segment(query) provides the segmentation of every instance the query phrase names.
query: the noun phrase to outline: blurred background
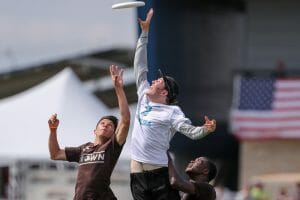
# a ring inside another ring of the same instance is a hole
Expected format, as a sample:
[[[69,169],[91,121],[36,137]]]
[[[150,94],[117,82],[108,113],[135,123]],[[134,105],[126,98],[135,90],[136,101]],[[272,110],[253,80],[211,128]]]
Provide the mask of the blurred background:
[[[118,115],[116,99],[107,68],[111,64],[116,64],[125,68],[125,88],[133,118],[137,99],[132,67],[136,42],[139,35],[137,17],[145,18],[147,11],[152,7],[155,13],[150,28],[148,49],[149,73],[149,80],[156,79],[158,67],[175,78],[180,86],[179,104],[186,115],[196,125],[203,125],[205,115],[217,120],[216,132],[200,140],[192,141],[181,134],[177,133],[171,142],[171,149],[176,153],[178,168],[182,171],[189,160],[199,156],[207,156],[217,164],[219,173],[212,183],[216,189],[219,200],[246,199],[250,194],[252,199],[274,199],[284,198],[299,199],[300,183],[300,111],[300,37],[300,2],[296,0],[177,0],[169,1],[145,0],[145,6],[137,9],[112,10],[111,5],[121,1],[111,0],[68,1],[2,0],[0,4],[0,114],[1,118],[0,173],[0,199],[73,199],[77,167],[75,163],[53,162],[48,157],[48,133],[47,120],[52,113],[57,113],[60,119],[59,138],[61,146],[77,146],[87,141],[93,140],[92,132],[97,121],[102,115],[111,114]],[[130,135],[112,177],[112,187],[118,199],[132,199],[129,186]]]

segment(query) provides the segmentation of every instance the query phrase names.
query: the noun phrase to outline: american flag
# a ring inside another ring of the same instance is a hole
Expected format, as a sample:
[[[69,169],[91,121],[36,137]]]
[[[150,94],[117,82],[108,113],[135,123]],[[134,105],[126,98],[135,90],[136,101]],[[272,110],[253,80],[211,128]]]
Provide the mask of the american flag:
[[[296,138],[300,139],[300,78],[282,79],[270,78],[237,76],[234,81],[233,100],[230,116],[231,130],[234,135],[241,139],[257,139],[280,138]]]

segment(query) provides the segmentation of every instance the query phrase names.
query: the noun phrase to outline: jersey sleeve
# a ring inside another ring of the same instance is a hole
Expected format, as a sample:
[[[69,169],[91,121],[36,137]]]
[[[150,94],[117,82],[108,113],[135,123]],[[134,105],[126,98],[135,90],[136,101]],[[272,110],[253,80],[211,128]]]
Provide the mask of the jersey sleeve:
[[[134,62],[134,71],[136,82],[137,89],[139,96],[148,85],[149,87],[149,84],[147,78],[148,69],[147,56],[148,32],[142,32],[139,39],[138,40],[135,53]]]
[[[81,153],[82,151],[83,146],[78,146],[80,147],[66,147],[65,149],[66,157],[67,161],[72,162],[79,162]]]
[[[172,128],[176,131],[180,132],[180,128],[182,124],[191,124],[191,123],[190,119],[186,118],[184,114],[181,109],[177,106],[174,106],[174,110],[171,116],[171,122]]]
[[[187,118],[186,118],[184,114],[179,107],[176,108],[172,116],[172,125],[175,130],[179,132],[193,140],[200,139],[204,137],[209,134],[208,130],[203,126],[196,126],[192,125],[190,120]]]

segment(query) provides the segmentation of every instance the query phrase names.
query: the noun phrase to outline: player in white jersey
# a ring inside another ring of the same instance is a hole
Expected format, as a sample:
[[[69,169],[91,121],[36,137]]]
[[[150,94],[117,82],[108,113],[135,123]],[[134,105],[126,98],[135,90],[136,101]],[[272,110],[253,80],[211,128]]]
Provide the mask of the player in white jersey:
[[[169,148],[170,141],[177,131],[192,139],[199,139],[214,131],[216,127],[216,121],[205,118],[205,124],[202,126],[193,126],[188,118],[186,118],[180,107],[176,105],[179,90],[177,82],[171,77],[164,75],[159,69],[159,78],[150,84],[147,80],[148,65],[147,64],[147,48],[149,27],[153,14],[153,9],[150,9],[145,20],[138,19],[142,32],[137,44],[134,62],[134,69],[136,80],[138,99],[137,109],[132,133],[131,152],[131,190],[135,200],[160,200],[179,199],[178,192],[170,187],[169,183],[168,168],[168,160],[166,152]]]

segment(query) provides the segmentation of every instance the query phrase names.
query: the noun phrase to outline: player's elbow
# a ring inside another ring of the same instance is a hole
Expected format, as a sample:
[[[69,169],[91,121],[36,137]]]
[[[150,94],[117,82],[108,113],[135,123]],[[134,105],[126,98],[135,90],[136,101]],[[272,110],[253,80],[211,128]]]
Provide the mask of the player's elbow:
[[[197,140],[201,138],[195,135],[191,135],[189,136],[188,137],[193,140]]]
[[[50,159],[53,160],[57,160],[57,156],[54,154],[50,154]]]
[[[51,152],[50,153],[50,159],[53,160],[60,160],[60,156],[61,158],[60,153],[60,149],[59,151]]]

